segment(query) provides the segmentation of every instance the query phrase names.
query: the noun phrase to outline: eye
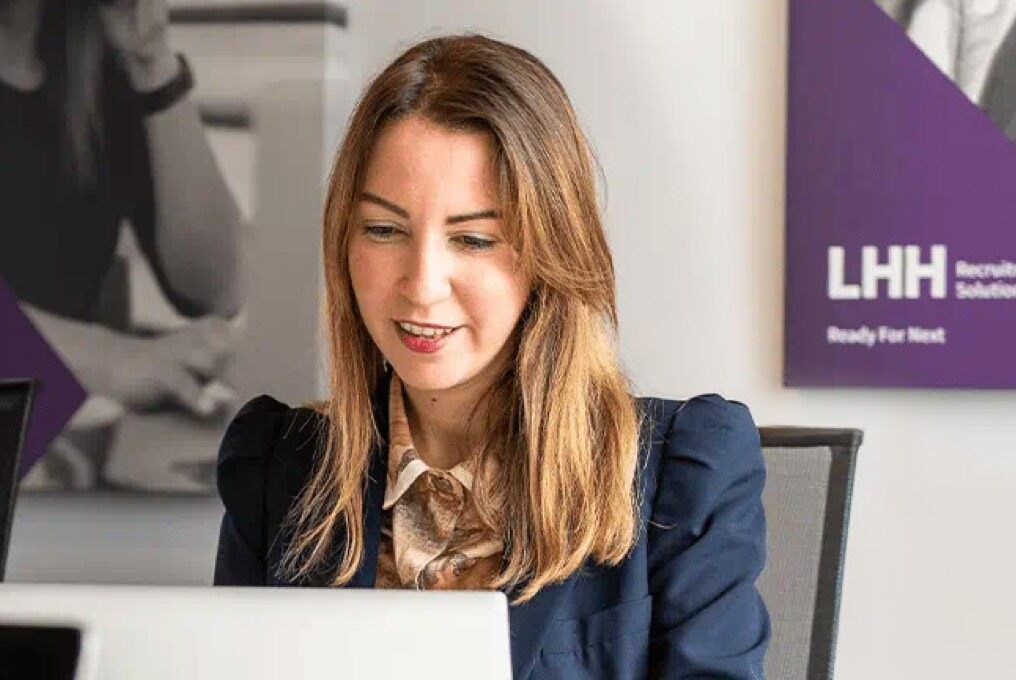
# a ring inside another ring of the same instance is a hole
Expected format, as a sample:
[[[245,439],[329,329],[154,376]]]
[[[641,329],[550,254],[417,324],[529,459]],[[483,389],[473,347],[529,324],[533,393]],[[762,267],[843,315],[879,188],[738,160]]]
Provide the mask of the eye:
[[[459,241],[468,250],[473,250],[480,251],[487,250],[494,247],[498,243],[494,240],[471,235],[462,235],[458,237]]]
[[[400,232],[394,225],[387,225],[369,224],[363,227],[364,233],[374,240],[381,241],[387,241],[398,235]]]

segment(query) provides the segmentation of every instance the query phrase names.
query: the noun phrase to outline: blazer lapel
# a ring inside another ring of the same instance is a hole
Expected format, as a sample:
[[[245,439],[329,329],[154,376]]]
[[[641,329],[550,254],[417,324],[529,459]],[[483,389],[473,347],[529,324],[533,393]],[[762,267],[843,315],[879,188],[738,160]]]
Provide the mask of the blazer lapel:
[[[980,105],[990,119],[1005,133],[1016,113],[1016,22],[1014,22],[994,57],[980,99]]]

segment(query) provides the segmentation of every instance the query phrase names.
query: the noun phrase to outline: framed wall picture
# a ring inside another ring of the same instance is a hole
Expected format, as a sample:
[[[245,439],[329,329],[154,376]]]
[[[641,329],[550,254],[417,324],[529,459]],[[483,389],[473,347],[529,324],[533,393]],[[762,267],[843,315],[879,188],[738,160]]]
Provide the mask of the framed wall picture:
[[[830,386],[1016,388],[1016,190],[1016,3],[991,0],[968,2],[957,0],[790,0],[789,9],[785,330],[784,383],[789,386]]]

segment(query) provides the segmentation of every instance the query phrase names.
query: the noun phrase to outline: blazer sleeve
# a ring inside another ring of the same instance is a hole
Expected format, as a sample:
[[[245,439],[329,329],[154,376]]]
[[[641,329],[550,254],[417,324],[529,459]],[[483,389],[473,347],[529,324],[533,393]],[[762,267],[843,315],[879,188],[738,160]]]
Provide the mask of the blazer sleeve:
[[[650,636],[652,678],[712,678],[760,680],[764,677],[763,662],[771,633],[769,615],[755,582],[765,563],[765,520],[761,497],[766,475],[757,429],[746,405],[710,393],[682,402],[673,415],[661,454],[657,488],[648,530],[649,548],[648,560],[649,585],[653,600]]]
[[[289,407],[267,395],[262,395],[247,402],[236,414],[225,430],[218,453],[216,473],[218,491],[225,509],[221,524],[214,573],[214,585],[264,585],[266,578],[265,484],[268,466],[275,444],[279,423]]]

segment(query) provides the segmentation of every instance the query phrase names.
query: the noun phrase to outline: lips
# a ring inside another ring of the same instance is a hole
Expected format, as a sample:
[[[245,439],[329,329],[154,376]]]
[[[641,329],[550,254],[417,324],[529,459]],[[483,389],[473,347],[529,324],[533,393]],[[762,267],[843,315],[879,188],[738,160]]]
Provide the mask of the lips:
[[[451,326],[431,323],[412,320],[413,319],[395,319],[396,323],[402,323],[414,325],[427,328],[444,329],[449,329],[456,328],[456,326]]]
[[[446,333],[439,334],[431,337],[416,335],[404,329],[400,324],[396,322],[395,326],[400,339],[405,347],[414,353],[425,354],[432,354],[440,350],[446,343],[458,330],[458,328],[452,328]]]
[[[419,324],[402,320],[398,320],[394,323],[403,331],[418,337],[431,338],[438,338],[453,331],[458,327],[444,326],[440,326],[433,324]]]

